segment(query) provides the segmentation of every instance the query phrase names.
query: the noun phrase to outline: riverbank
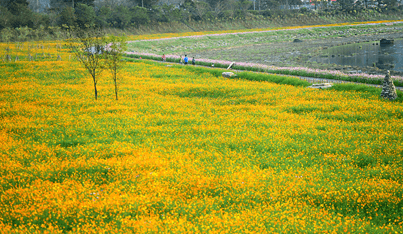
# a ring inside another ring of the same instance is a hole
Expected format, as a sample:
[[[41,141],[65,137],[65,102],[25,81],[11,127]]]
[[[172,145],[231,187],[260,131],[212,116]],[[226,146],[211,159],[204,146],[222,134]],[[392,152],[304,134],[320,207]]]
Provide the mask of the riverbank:
[[[309,60],[326,52],[330,48],[355,43],[365,43],[371,41],[378,41],[383,38],[403,38],[403,25],[401,21],[394,22],[369,22],[365,24],[343,25],[336,26],[332,25],[311,27],[293,27],[254,32],[223,33],[218,34],[178,37],[144,40],[132,42],[129,46],[130,50],[129,54],[158,59],[161,53],[167,54],[167,58],[172,60],[179,59],[180,55],[188,54],[189,57],[195,57],[197,61],[207,64],[222,64],[227,66],[232,62],[244,67],[254,67],[258,69],[268,69],[275,73],[284,73],[294,75],[314,77],[318,78],[337,79],[357,82],[359,79],[351,79],[351,77],[363,78],[367,84],[377,79],[376,84],[379,84],[386,71],[375,67],[363,67],[345,66],[330,64],[320,64]],[[399,72],[391,71],[391,75],[400,77],[403,75]],[[362,70],[360,74],[354,74],[354,71]],[[295,39],[301,41],[296,44]]]

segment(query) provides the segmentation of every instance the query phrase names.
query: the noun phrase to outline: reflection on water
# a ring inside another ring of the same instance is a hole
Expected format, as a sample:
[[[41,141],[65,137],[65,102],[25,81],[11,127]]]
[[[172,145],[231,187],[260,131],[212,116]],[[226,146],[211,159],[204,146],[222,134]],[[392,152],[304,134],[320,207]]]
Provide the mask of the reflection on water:
[[[325,54],[319,57],[312,58],[311,61],[315,61],[321,63],[344,65],[359,66],[363,67],[368,66],[377,66],[378,68],[399,71],[403,71],[403,40],[395,40],[394,44],[386,45],[381,45],[377,41],[373,46],[373,42],[369,43],[364,43],[352,44],[328,49]]]

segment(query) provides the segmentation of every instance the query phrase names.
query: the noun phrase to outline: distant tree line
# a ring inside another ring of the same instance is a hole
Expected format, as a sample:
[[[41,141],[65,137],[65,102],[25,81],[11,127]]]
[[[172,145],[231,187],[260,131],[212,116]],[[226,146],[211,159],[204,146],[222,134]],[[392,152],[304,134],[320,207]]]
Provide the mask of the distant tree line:
[[[36,36],[40,36],[41,30],[51,34],[58,33],[58,29],[68,26],[83,27],[94,25],[101,28],[117,28],[122,29],[155,23],[224,20],[242,19],[259,15],[266,17],[286,17],[293,14],[302,14],[308,11],[317,10],[333,14],[344,13],[354,14],[363,10],[370,8],[380,11],[396,11],[401,10],[402,6],[398,8],[399,4],[398,0],[339,0],[335,2],[314,0],[306,6],[299,0],[0,0],[0,30],[7,29],[20,29],[20,35],[30,34],[30,30],[35,29]]]

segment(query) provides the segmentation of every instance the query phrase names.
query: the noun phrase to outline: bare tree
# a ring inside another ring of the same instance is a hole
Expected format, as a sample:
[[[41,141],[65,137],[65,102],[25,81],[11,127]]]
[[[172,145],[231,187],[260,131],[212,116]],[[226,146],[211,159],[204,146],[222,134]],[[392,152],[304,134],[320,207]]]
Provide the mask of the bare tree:
[[[98,96],[97,85],[99,76],[103,70],[104,66],[103,56],[105,45],[105,39],[102,31],[94,27],[89,28],[85,29],[75,29],[74,27],[70,27],[67,31],[67,37],[69,38],[67,41],[67,45],[78,60],[86,69],[90,74],[93,81],[95,96],[96,101]]]
[[[117,101],[118,99],[118,78],[117,73],[123,68],[124,64],[124,60],[122,60],[123,54],[126,51],[127,47],[127,37],[124,35],[119,36],[109,35],[110,36],[106,37],[107,48],[105,51],[104,55],[106,67],[112,73],[112,77],[114,82],[115,92],[115,97]]]

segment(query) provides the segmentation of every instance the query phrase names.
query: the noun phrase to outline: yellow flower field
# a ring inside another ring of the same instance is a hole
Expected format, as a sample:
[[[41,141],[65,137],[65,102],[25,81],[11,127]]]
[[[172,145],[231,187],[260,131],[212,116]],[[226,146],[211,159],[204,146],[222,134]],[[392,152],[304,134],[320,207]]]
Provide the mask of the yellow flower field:
[[[200,73],[183,66],[168,67],[161,64],[139,60],[128,64],[120,75],[119,102],[114,99],[113,81],[107,72],[103,73],[98,85],[99,99],[94,101],[92,80],[78,62],[68,60],[68,54],[51,45],[44,53],[61,54],[64,61],[34,61],[0,62],[0,231],[6,233],[238,233],[403,233],[403,102],[390,102],[368,93],[327,90],[316,90],[293,86],[218,77],[208,72]]]

